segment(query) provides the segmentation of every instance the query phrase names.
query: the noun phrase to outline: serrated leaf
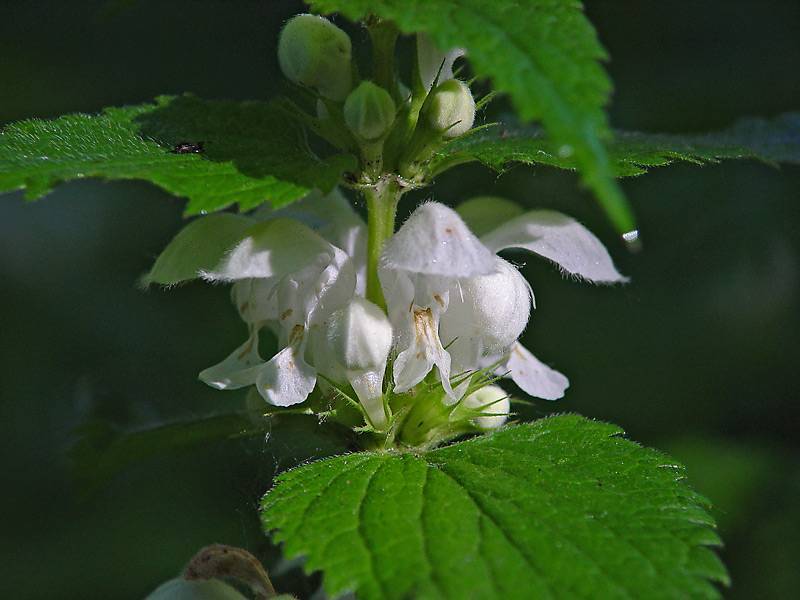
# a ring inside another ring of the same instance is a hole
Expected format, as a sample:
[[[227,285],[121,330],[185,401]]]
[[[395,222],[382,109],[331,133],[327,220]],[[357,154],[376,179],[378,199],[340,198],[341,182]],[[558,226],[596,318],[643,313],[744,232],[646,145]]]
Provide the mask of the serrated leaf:
[[[307,571],[323,570],[325,590],[332,596],[350,589],[361,599],[424,598],[711,598],[719,596],[712,582],[728,582],[725,570],[710,547],[719,543],[705,500],[686,486],[682,470],[667,457],[622,438],[617,427],[568,414],[517,426],[423,454],[359,453],[325,460],[284,473],[262,502],[264,528],[283,544],[287,557],[307,556]]]
[[[73,114],[50,120],[31,119],[9,125],[0,132],[0,192],[25,188],[27,198],[36,199],[48,192],[59,182],[88,177],[111,179],[142,179],[153,183],[173,194],[188,198],[187,214],[215,211],[236,203],[245,211],[267,201],[279,207],[301,197],[315,187],[327,192],[335,186],[343,172],[357,165],[351,155],[337,154],[324,159],[316,156],[308,146],[302,127],[292,121],[277,103],[256,102],[206,101],[192,96],[159,97],[154,103],[118,108],[107,108],[100,115]],[[203,142],[201,153],[174,153],[177,144],[195,144]]]
[[[644,174],[648,168],[668,165],[678,161],[698,164],[713,163],[723,159],[756,159],[769,163],[800,163],[800,113],[788,113],[772,119],[749,118],[741,120],[728,129],[707,133],[679,135],[617,131],[608,149],[615,174],[621,177]],[[478,161],[501,172],[513,163],[539,164],[574,170],[578,166],[574,158],[558,155],[558,145],[544,135],[540,129],[509,129],[498,127],[491,130],[485,130],[452,142],[442,149],[434,160],[434,169],[441,170],[466,162]]]
[[[508,93],[523,120],[541,120],[564,153],[569,153],[574,159],[586,184],[590,187],[619,231],[626,232],[634,227],[633,216],[621,190],[615,182],[603,141],[609,133],[604,108],[612,85],[600,63],[606,56],[579,0],[383,0],[309,0],[314,9],[327,13],[337,11],[354,20],[363,18],[371,14],[394,21],[404,33],[425,32],[443,49],[466,47],[470,63],[478,76],[491,78],[494,90]]]

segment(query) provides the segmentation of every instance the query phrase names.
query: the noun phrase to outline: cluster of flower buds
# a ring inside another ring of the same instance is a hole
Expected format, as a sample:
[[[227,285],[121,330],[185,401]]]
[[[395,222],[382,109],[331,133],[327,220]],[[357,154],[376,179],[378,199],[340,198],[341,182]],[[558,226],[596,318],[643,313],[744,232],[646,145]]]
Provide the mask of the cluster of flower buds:
[[[400,164],[423,161],[446,140],[462,135],[472,128],[475,118],[476,104],[468,85],[454,77],[454,61],[465,54],[461,49],[441,52],[426,34],[417,35],[417,62],[411,91],[396,76],[394,81],[382,82],[389,90],[370,80],[355,81],[350,38],[347,33],[323,17],[304,13],[288,20],[281,33],[278,48],[279,64],[285,76],[295,84],[311,90],[317,95],[316,114],[319,121],[317,132],[336,146],[360,152],[365,173],[373,177],[383,164],[384,146],[397,123],[402,123],[387,152],[397,154]]]

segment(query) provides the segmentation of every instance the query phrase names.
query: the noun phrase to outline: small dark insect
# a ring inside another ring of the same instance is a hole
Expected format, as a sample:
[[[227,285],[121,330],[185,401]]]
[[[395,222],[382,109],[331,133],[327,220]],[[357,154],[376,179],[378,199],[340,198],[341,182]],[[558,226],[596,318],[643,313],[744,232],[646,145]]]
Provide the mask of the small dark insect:
[[[193,153],[198,154],[204,152],[204,143],[205,142],[201,141],[196,143],[186,142],[181,142],[177,143],[171,152],[175,154],[188,154]]]

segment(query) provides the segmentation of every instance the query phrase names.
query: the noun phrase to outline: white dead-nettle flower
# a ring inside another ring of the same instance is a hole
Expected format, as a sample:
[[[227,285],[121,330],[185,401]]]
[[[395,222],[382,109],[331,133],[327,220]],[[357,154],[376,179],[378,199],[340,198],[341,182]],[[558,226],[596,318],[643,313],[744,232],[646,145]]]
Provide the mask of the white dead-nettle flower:
[[[467,380],[453,390],[449,380],[452,376],[497,364],[497,373],[506,374],[528,394],[545,399],[560,399],[568,385],[567,378],[543,364],[516,341],[527,323],[533,296],[529,286],[513,266],[496,256],[496,252],[511,248],[526,249],[554,262],[566,273],[578,278],[597,283],[625,282],[601,242],[583,226],[563,214],[545,210],[524,212],[477,238],[456,212],[440,204],[431,202],[420,206],[387,244],[383,254],[380,274],[391,321],[395,329],[397,358],[394,363],[395,391],[402,392],[418,384],[435,365],[451,401],[456,402],[466,390]],[[494,199],[487,198],[470,204],[470,213],[474,218],[491,217]]]
[[[364,298],[355,297],[346,306],[336,311],[329,319],[326,334],[327,348],[321,349],[321,353],[329,352],[328,364],[333,364],[339,368],[353,388],[374,427],[379,428],[386,424],[387,418],[383,402],[383,380],[393,339],[392,328],[388,318],[379,307]],[[328,367],[330,373],[335,377],[335,371]]]
[[[260,210],[252,217],[224,214],[201,217],[182,230],[161,255],[143,282],[171,285],[195,278],[233,283],[232,298],[249,331],[248,339],[223,361],[201,372],[200,379],[215,388],[228,390],[253,385],[269,404],[288,407],[305,401],[316,384],[318,369],[310,359],[312,349],[325,339],[327,320],[335,311],[347,305],[364,287],[364,269],[365,239],[364,224],[338,192],[325,196],[315,192],[289,210]],[[266,327],[276,334],[281,350],[269,360],[263,360],[259,353],[259,334]]]
[[[506,201],[501,212],[494,198],[475,199],[465,204],[464,216],[471,222],[495,225],[479,239],[456,211],[434,201],[420,205],[384,247],[378,273],[388,307],[388,319],[377,306],[365,300],[366,227],[343,196],[337,192],[324,196],[316,193],[280,211],[261,209],[251,217],[223,213],[199,218],[184,229],[163,252],[144,282],[171,285],[194,278],[233,283],[232,297],[250,333],[245,343],[220,363],[200,373],[201,380],[221,390],[254,385],[269,404],[286,407],[303,402],[317,383],[318,372],[333,382],[351,385],[376,429],[387,423],[382,394],[384,373],[389,355],[393,355],[393,388],[398,394],[412,389],[435,368],[449,402],[455,403],[467,390],[470,372],[493,365],[530,395],[547,399],[560,398],[568,385],[567,378],[540,362],[517,341],[528,321],[533,293],[516,268],[495,254],[507,248],[523,248],[547,258],[574,277],[600,283],[624,282],[599,240],[573,219],[552,211],[521,211]],[[281,350],[267,361],[258,352],[259,333],[266,327],[276,334]],[[501,407],[475,426],[487,429]]]

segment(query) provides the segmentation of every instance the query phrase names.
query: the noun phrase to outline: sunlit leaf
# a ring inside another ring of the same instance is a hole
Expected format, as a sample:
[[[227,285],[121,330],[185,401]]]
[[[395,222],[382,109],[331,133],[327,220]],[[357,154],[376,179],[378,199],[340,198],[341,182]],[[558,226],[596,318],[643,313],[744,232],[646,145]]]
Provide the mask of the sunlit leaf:
[[[555,416],[422,454],[357,453],[321,461],[284,473],[263,500],[263,524],[284,546],[287,557],[307,556],[307,571],[323,570],[325,590],[332,596],[352,589],[360,599],[425,598],[715,598],[720,594],[712,582],[728,582],[725,570],[710,547],[719,543],[705,500],[685,485],[682,468],[662,454],[624,439],[617,427],[576,416]]]
[[[268,201],[274,206],[280,206],[302,197],[315,187],[327,192],[336,185],[344,171],[355,167],[355,158],[340,153],[322,159],[309,148],[304,131],[277,103],[258,102],[205,101],[192,96],[159,97],[153,104],[106,109],[99,115],[73,114],[50,120],[31,119],[9,125],[0,132],[0,192],[24,189],[29,200],[39,198],[60,182],[89,177],[108,179],[137,179],[149,181],[171,193],[189,199],[187,214],[215,211],[237,203],[243,211]]]

